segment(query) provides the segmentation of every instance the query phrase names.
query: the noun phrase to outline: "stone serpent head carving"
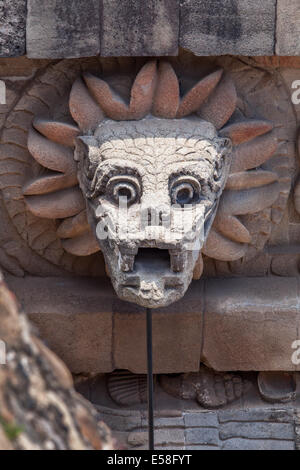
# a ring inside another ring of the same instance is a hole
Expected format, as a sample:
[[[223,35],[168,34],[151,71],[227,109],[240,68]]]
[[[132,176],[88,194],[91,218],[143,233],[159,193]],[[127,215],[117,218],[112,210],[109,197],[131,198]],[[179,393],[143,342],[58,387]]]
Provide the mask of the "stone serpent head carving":
[[[66,251],[82,257],[102,249],[108,272],[118,296],[147,307],[163,307],[183,296],[193,277],[200,278],[202,271],[202,254],[220,260],[234,260],[243,257],[252,237],[239,216],[260,211],[272,205],[279,193],[277,174],[259,168],[276,150],[277,142],[272,132],[272,123],[262,120],[247,120],[235,111],[237,104],[236,90],[231,79],[218,70],[206,76],[185,91],[169,62],[148,61],[140,70],[128,91],[124,91],[121,84],[111,87],[103,80],[90,74],[76,80],[72,88],[69,101],[70,113],[79,126],[36,118],[28,139],[28,147],[36,162],[51,171],[30,181],[23,189],[30,212],[40,217],[62,219],[57,232]]]

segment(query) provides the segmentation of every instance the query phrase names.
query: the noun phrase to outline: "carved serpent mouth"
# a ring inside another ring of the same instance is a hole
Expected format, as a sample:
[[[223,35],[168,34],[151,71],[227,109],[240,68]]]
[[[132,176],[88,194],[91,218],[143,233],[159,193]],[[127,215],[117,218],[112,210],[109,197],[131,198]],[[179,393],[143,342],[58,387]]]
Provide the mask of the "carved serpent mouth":
[[[186,289],[187,265],[188,252],[181,249],[148,248],[138,248],[136,255],[131,255],[133,258],[132,270],[124,273],[123,281],[120,287],[124,294],[134,297],[137,302],[146,306],[158,307],[167,304],[170,295],[173,296],[175,291],[177,295],[182,295],[182,291]]]
[[[184,268],[186,259],[186,251],[179,249],[139,248],[136,250],[132,250],[131,253],[127,250],[125,252],[120,248],[120,267],[123,272],[139,272],[144,271],[155,272],[159,271],[164,272],[170,271],[174,273],[182,272]]]

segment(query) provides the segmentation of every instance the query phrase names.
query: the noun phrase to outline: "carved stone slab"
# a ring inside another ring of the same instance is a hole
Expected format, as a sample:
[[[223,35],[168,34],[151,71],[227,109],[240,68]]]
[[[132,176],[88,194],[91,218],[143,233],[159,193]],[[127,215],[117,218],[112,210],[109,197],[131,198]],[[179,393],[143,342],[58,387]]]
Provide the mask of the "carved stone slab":
[[[125,2],[121,2],[117,0],[102,0],[101,48],[101,56],[149,56],[176,55],[178,51],[179,7],[179,0],[149,0],[145,3],[138,0],[130,0]]]
[[[300,11],[300,3],[296,0],[277,0],[277,12],[276,35],[276,54],[283,56],[284,55],[296,56],[300,54],[300,27],[299,23]]]
[[[210,204],[221,196],[218,212],[203,250],[204,264],[200,257],[187,263],[184,259],[184,250],[174,252],[168,247],[173,274],[172,282],[182,275],[173,272],[184,267],[185,279],[178,294],[182,295],[192,276],[200,278],[203,269],[204,276],[263,275],[270,270],[271,257],[262,252],[273,231],[282,219],[289,194],[294,161],[294,150],[290,142],[294,139],[295,119],[289,97],[283,85],[277,86],[271,74],[235,59],[221,58],[212,62],[183,53],[179,58],[159,62],[149,61],[142,66],[140,61],[110,59],[78,61],[62,61],[46,68],[43,74],[29,83],[13,110],[8,115],[2,132],[0,176],[4,203],[3,216],[7,221],[0,252],[1,265],[11,273],[21,275],[25,272],[50,275],[71,272],[77,274],[104,275],[103,257],[86,216],[85,197],[94,197],[85,171],[76,172],[74,158],[73,139],[80,135],[85,137],[98,126],[94,136],[87,138],[82,160],[77,156],[79,166],[91,157],[95,169],[106,144],[113,140],[118,145],[123,145],[122,129],[136,134],[135,141],[144,138],[142,147],[146,149],[145,132],[152,130],[156,135],[151,153],[154,167],[163,166],[163,159],[153,160],[154,147],[167,151],[162,133],[167,132],[174,145],[179,121],[181,134],[186,132],[189,139],[201,131],[201,139],[208,137],[214,126],[218,135],[214,142],[230,139],[233,145],[232,164],[224,192],[220,194],[225,181],[220,181],[218,192],[212,191]],[[120,269],[114,259],[110,264],[108,254],[106,260],[113,282],[122,298]],[[137,253],[129,251],[123,255],[122,274],[124,278]],[[114,129],[121,138],[115,139],[107,133],[108,121],[99,126],[104,114],[114,122]],[[131,299],[146,305],[145,299],[130,286]],[[147,238],[143,232],[133,248],[141,248]],[[163,302],[152,302],[150,306],[160,306],[173,300],[166,295]],[[204,119],[209,124],[193,125],[193,119]],[[219,174],[226,179],[226,163]],[[167,181],[167,171],[158,171]],[[122,101],[115,100],[115,89]],[[82,195],[77,183],[77,176],[80,180]],[[149,123],[146,114],[152,112]],[[207,174],[205,184],[212,175]],[[165,248],[160,244],[153,248]],[[142,89],[148,90],[144,97]],[[217,153],[221,158],[222,148]],[[110,251],[104,247],[103,253]]]
[[[189,50],[198,55],[234,54],[247,55],[273,55],[274,51],[274,27],[276,12],[276,0],[266,0],[262,3],[258,2],[252,2],[248,0],[236,0],[232,1],[224,0],[183,0],[181,7],[180,42],[181,47]]]
[[[156,413],[155,420],[155,448],[163,450],[294,450],[298,447],[296,431],[299,427],[298,420],[292,407],[285,409],[279,406],[275,407],[262,406],[239,410],[233,408],[222,411],[205,411],[197,410],[187,407],[181,411],[180,407],[171,410],[163,409]],[[104,406],[98,406],[99,417],[112,429],[114,435],[131,450],[138,450],[147,449],[148,437],[146,411],[133,409],[115,409]]]
[[[26,20],[26,0],[9,0],[11,1],[0,0],[0,22],[1,26],[0,33],[0,57],[9,57],[20,56],[25,53]]]
[[[209,366],[219,371],[238,370],[288,370],[300,370],[300,366],[292,363],[293,342],[300,339],[298,332],[300,319],[299,306],[299,281],[295,278],[272,278],[194,281],[186,296],[172,306],[155,310],[153,314],[154,368],[155,373],[167,373],[199,371],[200,358]],[[86,279],[40,278],[28,277],[24,279],[9,278],[9,286],[16,294],[33,323],[39,328],[41,336],[54,351],[65,361],[73,373],[88,372],[94,373],[110,372],[116,369],[127,369],[137,373],[146,373],[145,326],[145,309],[128,303],[117,300],[108,281]]]
[[[69,0],[62,2],[58,2],[55,0],[50,0],[45,3],[37,0],[28,0],[27,5],[28,11],[26,35],[27,34],[26,42],[27,54],[29,58],[48,58],[89,57],[99,54],[100,48],[100,40],[99,36],[100,22],[100,4],[98,0],[86,0],[82,3],[75,0]]]

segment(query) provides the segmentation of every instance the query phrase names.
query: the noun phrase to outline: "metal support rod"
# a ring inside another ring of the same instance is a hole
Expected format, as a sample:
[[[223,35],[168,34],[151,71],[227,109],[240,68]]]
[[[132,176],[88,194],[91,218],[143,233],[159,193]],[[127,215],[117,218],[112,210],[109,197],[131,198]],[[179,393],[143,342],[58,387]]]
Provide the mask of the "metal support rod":
[[[153,406],[153,368],[152,345],[152,310],[148,308],[146,310],[146,324],[147,346],[147,375],[148,397],[148,444],[149,450],[154,450],[154,429]]]

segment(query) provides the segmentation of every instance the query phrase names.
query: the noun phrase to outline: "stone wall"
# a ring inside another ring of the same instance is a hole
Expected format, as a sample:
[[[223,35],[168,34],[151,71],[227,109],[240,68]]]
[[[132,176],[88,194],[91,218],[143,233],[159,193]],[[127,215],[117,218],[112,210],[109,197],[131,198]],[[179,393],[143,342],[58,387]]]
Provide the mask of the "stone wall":
[[[300,6],[298,0],[204,0],[135,0],[120,1],[116,0],[66,0],[59,2],[52,0],[45,2],[38,0],[0,0],[0,57],[14,57],[26,54],[30,58],[63,58],[96,56],[152,56],[177,55],[179,46],[191,51],[197,55],[221,55],[225,54],[258,56],[268,55],[294,56],[300,54],[300,28],[299,24]]]
[[[274,120],[282,145],[271,169],[280,167],[284,205],[273,208],[272,221],[265,217],[261,219],[261,231],[254,230],[254,240],[263,234],[251,259],[229,262],[206,259],[204,281],[195,281],[186,297],[172,307],[154,312],[155,350],[155,371],[163,373],[197,371],[201,353],[207,364],[218,370],[293,370],[291,344],[298,339],[299,309],[300,218],[294,207],[294,188],[286,185],[287,180],[297,181],[299,164],[296,149],[296,138],[300,122],[300,106],[291,102],[292,83],[299,79],[300,57],[237,57],[201,58],[182,51],[177,58],[168,58],[176,65],[176,69],[193,69],[199,75],[207,60],[225,68],[235,81],[239,96],[244,99],[246,115],[251,119],[257,115]],[[11,191],[12,179],[17,175],[16,185],[21,193],[23,177],[27,178],[24,166],[19,176],[19,160],[24,156],[32,166],[33,160],[27,150],[27,133],[33,117],[69,93],[64,88],[68,70],[72,81],[84,69],[100,70],[107,75],[119,65],[140,64],[141,58],[98,58],[64,60],[60,61],[21,57],[0,59],[0,78],[5,80],[7,104],[1,105],[0,114],[1,143],[0,158],[1,188],[0,264],[5,272],[13,275],[11,287],[47,343],[67,364],[73,372],[106,373],[118,368],[127,368],[137,373],[146,372],[145,356],[136,352],[145,350],[145,309],[119,301],[113,292],[109,281],[101,278],[105,273],[103,258],[65,257],[64,253],[56,238],[56,224],[51,233],[46,218],[33,225],[33,217],[29,215],[28,224],[24,223],[26,211],[19,197]],[[70,273],[97,278],[70,279]],[[24,237],[25,227],[34,227],[30,236]],[[228,351],[227,344],[231,338],[232,349]],[[249,306],[249,291],[254,304]],[[203,330],[205,341],[201,344]],[[63,113],[57,117],[66,119]]]
[[[291,359],[294,350],[291,345],[299,339],[299,278],[268,277],[264,278],[223,279],[194,281],[186,295],[179,301],[168,307],[153,310],[153,368],[155,373],[179,373],[199,370],[200,361],[219,371],[300,370],[300,365],[294,365]],[[64,361],[73,373],[105,373],[120,369],[128,369],[135,373],[147,373],[145,327],[146,315],[145,308],[118,300],[109,282],[104,280],[77,277],[76,279],[31,277],[19,278],[7,276],[8,285],[16,295],[32,323],[36,326],[49,347]]]
[[[298,429],[298,421],[297,410],[292,408],[284,409],[267,405],[263,407],[251,408],[240,410],[234,409],[207,411],[190,408],[183,411],[165,410],[161,411],[155,415],[155,450],[161,450],[276,450],[293,450],[298,449],[297,435]],[[113,430],[115,436],[131,450],[142,450],[147,449],[147,424],[146,413],[140,410],[114,409],[99,406],[98,410],[101,417]]]

